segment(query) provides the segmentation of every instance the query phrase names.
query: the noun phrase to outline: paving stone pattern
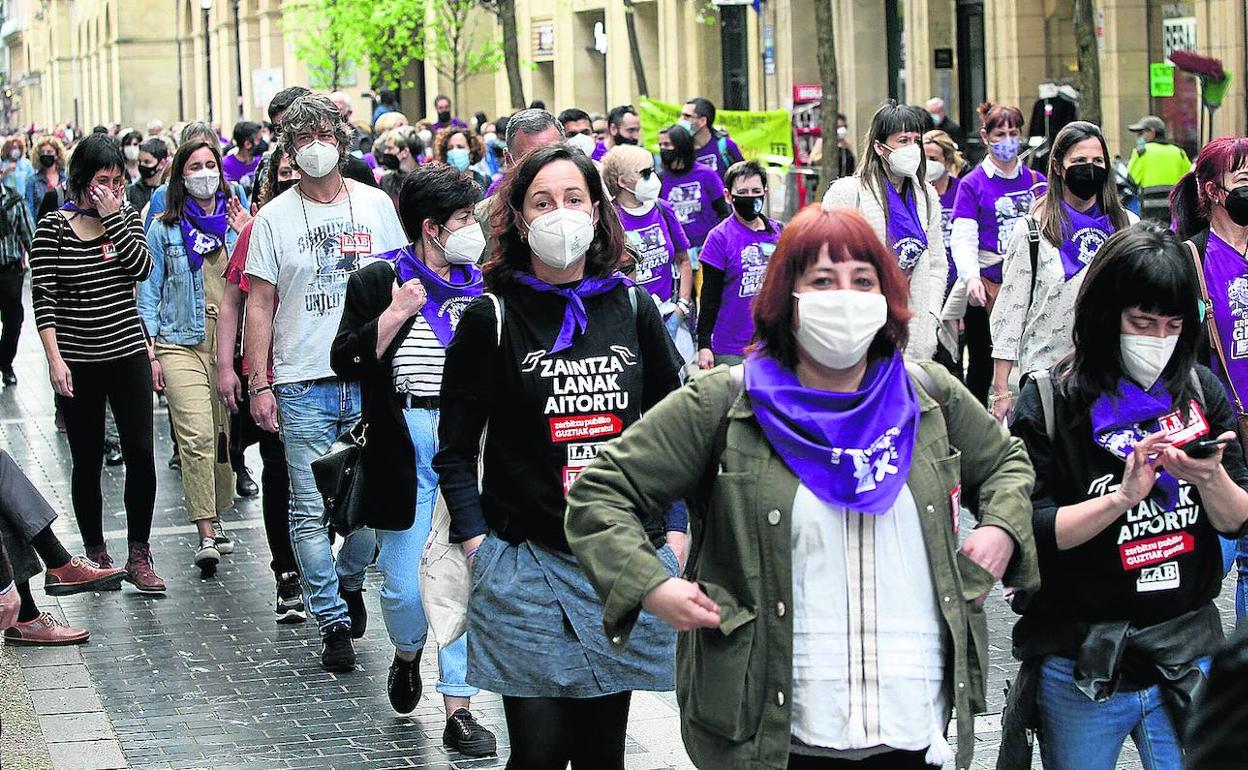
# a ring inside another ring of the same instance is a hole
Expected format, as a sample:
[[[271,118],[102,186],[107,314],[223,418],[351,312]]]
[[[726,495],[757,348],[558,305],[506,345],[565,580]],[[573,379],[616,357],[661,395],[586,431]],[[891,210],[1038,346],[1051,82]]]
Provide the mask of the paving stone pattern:
[[[321,671],[315,625],[278,626],[271,615],[274,588],[258,500],[242,500],[222,518],[238,545],[211,580],[201,580],[191,561],[195,542],[194,528],[187,524],[179,476],[165,467],[171,448],[164,411],[156,406],[158,493],[152,543],[157,569],[171,588],[165,597],[142,596],[131,590],[60,598],[60,610],[71,623],[91,628],[91,642],[79,648],[19,651],[18,659],[55,768],[385,768],[392,767],[497,768],[505,763],[507,739],[500,699],[485,693],[474,702],[474,714],[499,736],[501,757],[475,760],[446,752],[441,743],[443,719],[440,697],[431,690],[436,677],[436,655],[428,648],[421,664],[427,691],[414,715],[395,716],[385,697],[385,679],[392,654],[378,606],[379,577],[370,569],[365,595],[370,613],[367,635],[357,642],[358,670],[345,675]],[[21,384],[0,391],[0,441],[62,514],[54,528],[73,553],[82,550],[69,503],[69,452],[64,436],[57,434],[43,360],[29,316],[17,367]],[[692,767],[681,745],[673,695],[637,694],[629,721],[629,770]],[[1012,617],[997,594],[988,604],[992,644],[988,715],[979,722],[976,768],[993,767],[1005,684],[1016,668],[1008,649]],[[104,470],[105,527],[114,558],[125,561],[125,516],[122,504],[122,470]],[[1128,745],[1119,767],[1139,768],[1138,756]],[[1220,603],[1226,618],[1234,617],[1229,589]],[[248,462],[258,478],[260,463],[253,449]],[[40,596],[40,603],[55,610],[56,600]]]

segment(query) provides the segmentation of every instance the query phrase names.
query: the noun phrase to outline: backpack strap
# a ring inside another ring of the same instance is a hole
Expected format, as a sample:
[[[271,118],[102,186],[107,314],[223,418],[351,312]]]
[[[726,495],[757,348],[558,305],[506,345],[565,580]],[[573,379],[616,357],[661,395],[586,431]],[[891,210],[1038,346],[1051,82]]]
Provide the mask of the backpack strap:
[[[1056,434],[1054,401],[1055,401],[1054,387],[1050,371],[1046,369],[1033,371],[1029,375],[1036,384],[1040,397],[1042,410],[1046,433],[1051,443],[1055,438]]]
[[[918,363],[907,361],[905,365],[907,372],[913,380],[917,382],[927,395],[937,402],[943,412],[945,405],[945,396],[929,373]]]
[[[725,171],[732,165],[727,150],[727,136],[722,134],[717,137],[717,148],[720,159],[723,166],[723,171]]]
[[[1218,329],[1216,318],[1208,289],[1203,266],[1203,257],[1198,247],[1191,239],[1184,242],[1191,255],[1198,280],[1198,285],[1208,340],[1224,372],[1228,372],[1227,359]],[[1248,414],[1234,382],[1228,375],[1226,381],[1233,399],[1237,417],[1242,417]]]
[[[1037,279],[1039,256],[1039,248],[1041,235],[1038,227],[1033,217],[1029,215],[1024,218],[1028,232],[1031,273],[1028,307],[1029,309],[1033,301]]]
[[[505,304],[503,298],[491,292],[485,292],[484,296],[488,298],[494,306],[496,319],[496,344],[501,345],[503,327],[505,312]]]

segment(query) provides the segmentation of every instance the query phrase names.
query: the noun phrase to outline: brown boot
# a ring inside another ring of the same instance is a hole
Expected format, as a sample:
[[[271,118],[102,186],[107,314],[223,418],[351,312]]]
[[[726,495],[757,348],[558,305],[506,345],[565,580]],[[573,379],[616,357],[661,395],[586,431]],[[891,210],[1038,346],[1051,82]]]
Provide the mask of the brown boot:
[[[109,553],[106,544],[101,544],[97,546],[85,546],[86,557],[100,567],[106,569],[114,567],[114,562]]]
[[[58,568],[47,570],[45,576],[45,592],[53,597],[91,591],[119,590],[126,574],[126,570],[115,568],[102,568],[87,558],[75,555],[68,563]]]
[[[129,545],[129,557],[126,567],[126,581],[132,583],[141,593],[161,594],[166,592],[166,584],[155,572],[149,544],[131,543]]]
[[[18,622],[15,626],[4,631],[5,644],[18,645],[62,646],[83,643],[90,638],[90,630],[72,627],[44,612],[30,622]]]

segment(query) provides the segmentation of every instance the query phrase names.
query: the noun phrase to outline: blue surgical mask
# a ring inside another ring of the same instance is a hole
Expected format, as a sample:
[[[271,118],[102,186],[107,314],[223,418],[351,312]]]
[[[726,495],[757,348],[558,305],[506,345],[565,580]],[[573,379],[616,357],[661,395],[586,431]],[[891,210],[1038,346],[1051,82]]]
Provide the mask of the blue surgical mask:
[[[686,119],[682,118],[677,121],[677,125],[681,127],[685,130],[692,135],[695,133],[695,129],[690,121]]]
[[[447,163],[453,167],[461,171],[465,171],[469,168],[470,162],[470,153],[468,149],[462,148],[454,148],[447,151]]]

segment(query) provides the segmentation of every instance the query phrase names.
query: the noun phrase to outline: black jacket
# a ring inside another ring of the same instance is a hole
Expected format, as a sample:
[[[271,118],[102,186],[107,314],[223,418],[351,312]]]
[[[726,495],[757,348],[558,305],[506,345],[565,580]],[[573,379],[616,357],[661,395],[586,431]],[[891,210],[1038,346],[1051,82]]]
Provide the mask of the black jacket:
[[[399,531],[410,528],[414,521],[417,494],[414,450],[400,404],[395,395],[392,373],[393,357],[413,326],[415,315],[405,322],[381,357],[375,356],[379,316],[390,304],[395,272],[390,262],[377,261],[359,270],[349,278],[340,325],[331,349],[331,366],[343,381],[359,381],[361,386],[362,420],[367,424],[366,439],[361,459],[365,482],[365,523],[376,529]]]
[[[1248,700],[1244,696],[1244,684],[1248,679],[1248,628],[1244,628],[1214,657],[1207,687],[1194,708],[1185,745],[1188,752],[1185,765],[1188,770],[1231,770],[1242,768],[1248,753]]]

